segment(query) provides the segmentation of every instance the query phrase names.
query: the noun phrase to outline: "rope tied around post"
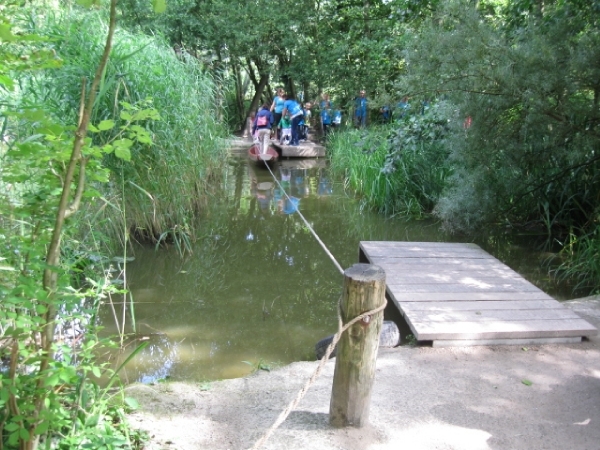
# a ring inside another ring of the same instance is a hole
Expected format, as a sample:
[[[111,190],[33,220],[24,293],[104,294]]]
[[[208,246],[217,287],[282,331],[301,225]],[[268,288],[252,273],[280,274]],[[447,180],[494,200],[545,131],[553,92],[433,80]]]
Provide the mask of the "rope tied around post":
[[[251,448],[250,450],[257,450],[265,443],[274,432],[287,418],[291,412],[298,404],[320,375],[325,364],[329,361],[331,354],[342,337],[344,332],[360,321],[364,327],[368,327],[374,315],[384,310],[387,304],[384,293],[385,289],[385,276],[377,281],[383,281],[382,304],[365,312],[360,313],[343,325],[342,302],[344,296],[341,296],[338,302],[337,314],[338,322],[338,329],[320,362],[312,375],[295,397],[280,414],[273,424]],[[311,233],[332,261],[338,270],[342,275],[346,276],[346,272],[331,253],[299,210],[297,207],[295,212],[300,216]],[[293,201],[290,197],[270,168],[268,164],[265,164],[275,182],[289,201]],[[375,280],[380,276],[376,275],[371,281]],[[382,272],[381,268],[374,266],[369,267],[375,267]],[[356,266],[366,266],[363,263]],[[334,389],[335,387],[335,375],[334,377]],[[363,272],[370,272],[370,269]],[[357,278],[362,278],[359,274]],[[332,391],[332,398],[334,394]]]
[[[375,314],[384,310],[387,305],[387,300],[384,299],[384,303],[380,306],[372,310],[363,313],[357,316],[344,325],[342,320],[341,309],[341,303],[342,297],[339,298],[338,305],[338,329],[320,362],[310,378],[296,396],[280,414],[273,424],[254,445],[250,450],[257,450],[265,443],[274,432],[287,418],[291,412],[305,395],[321,374],[323,368],[330,358],[331,354],[344,333],[352,326],[358,322],[363,320],[368,317],[370,323],[370,317]]]

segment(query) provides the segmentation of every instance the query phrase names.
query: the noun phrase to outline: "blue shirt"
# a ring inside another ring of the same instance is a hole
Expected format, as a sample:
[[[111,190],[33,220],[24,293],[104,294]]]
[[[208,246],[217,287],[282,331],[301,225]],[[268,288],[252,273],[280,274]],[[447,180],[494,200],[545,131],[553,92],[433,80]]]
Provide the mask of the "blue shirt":
[[[408,102],[400,101],[397,106],[399,117],[404,117],[407,112],[407,111],[409,108],[409,104]]]
[[[333,107],[332,103],[328,100],[323,100],[320,104],[321,111],[320,113],[322,124],[327,125],[331,124],[331,110]]]
[[[274,108],[274,112],[279,114],[282,113],[284,106],[284,100],[282,97],[276,96],[274,100],[275,107]]]
[[[342,116],[341,111],[337,110],[334,113],[334,118],[333,122],[338,125],[340,125],[342,120]]]
[[[288,112],[290,115],[290,117],[296,116],[297,114],[302,112],[301,105],[300,107],[299,103],[292,99],[289,99],[284,102],[284,111],[286,108]]]
[[[257,113],[253,126],[253,133],[258,129],[260,129],[271,128],[274,120],[273,116],[270,111],[269,109],[262,109]],[[258,123],[258,118],[261,117],[265,117],[266,115],[267,123],[266,125],[259,126]]]
[[[387,120],[388,119],[390,118],[390,108],[387,106],[383,106],[381,111],[383,119]]]
[[[367,101],[366,97],[357,97],[355,100],[355,113],[356,117],[364,117],[366,116],[367,108]]]

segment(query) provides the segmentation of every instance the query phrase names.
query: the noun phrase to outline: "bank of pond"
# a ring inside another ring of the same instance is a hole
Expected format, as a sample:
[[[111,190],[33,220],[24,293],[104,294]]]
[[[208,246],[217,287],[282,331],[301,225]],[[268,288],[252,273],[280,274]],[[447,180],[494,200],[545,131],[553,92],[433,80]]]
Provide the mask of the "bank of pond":
[[[197,227],[204,234],[183,257],[175,246],[165,246],[157,251],[155,246],[137,246],[127,267],[127,284],[134,307],[134,318],[127,304],[125,331],[131,335],[130,350],[143,341],[148,345],[128,363],[121,375],[125,381],[151,383],[166,379],[198,381],[242,377],[258,369],[266,369],[300,360],[315,360],[315,343],[335,332],[337,325],[337,306],[344,278],[295,211],[299,210],[342,267],[347,268],[358,262],[359,242],[365,240],[383,241],[460,242],[460,237],[445,234],[436,221],[389,218],[362,208],[360,201],[347,192],[343,182],[332,179],[326,159],[284,159],[268,170],[249,162],[241,151],[239,158],[232,158],[226,169],[222,195],[214,200]],[[569,287],[556,285],[548,276],[543,264],[551,254],[537,249],[534,237],[518,234],[480,236],[475,242],[556,299],[569,298]],[[114,314],[106,303],[100,318],[107,334],[116,333]],[[391,304],[386,311],[386,320],[401,320]],[[124,358],[128,353],[116,352],[112,358]]]

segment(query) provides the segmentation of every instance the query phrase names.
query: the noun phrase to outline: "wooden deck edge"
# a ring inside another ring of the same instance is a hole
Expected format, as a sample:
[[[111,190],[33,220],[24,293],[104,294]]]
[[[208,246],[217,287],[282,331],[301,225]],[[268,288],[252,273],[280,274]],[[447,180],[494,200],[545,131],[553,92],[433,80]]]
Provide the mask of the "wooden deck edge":
[[[476,339],[454,340],[435,340],[431,343],[433,347],[456,347],[475,346],[498,345],[535,345],[554,344],[579,343],[582,341],[582,337],[560,337],[556,338],[540,338],[518,339],[486,339],[482,340]]]
[[[598,330],[582,319],[576,321],[581,325],[578,327],[566,327],[562,329],[556,329],[551,326],[546,326],[545,329],[535,329],[535,328],[519,330],[515,328],[496,331],[477,330],[469,331],[459,331],[439,330],[431,331],[419,329],[406,315],[405,319],[411,330],[418,341],[453,340],[479,340],[477,341],[512,339],[539,339],[585,337],[589,338],[598,334]],[[540,321],[541,324],[576,322],[574,319],[562,320],[552,320]],[[518,324],[514,322],[510,325]],[[479,323],[476,325],[483,325]]]
[[[325,157],[326,155],[325,147],[324,147],[319,144],[310,141],[297,145],[299,146],[282,145],[277,143],[271,142],[271,146],[272,145],[277,148],[282,157],[303,158],[314,158]]]

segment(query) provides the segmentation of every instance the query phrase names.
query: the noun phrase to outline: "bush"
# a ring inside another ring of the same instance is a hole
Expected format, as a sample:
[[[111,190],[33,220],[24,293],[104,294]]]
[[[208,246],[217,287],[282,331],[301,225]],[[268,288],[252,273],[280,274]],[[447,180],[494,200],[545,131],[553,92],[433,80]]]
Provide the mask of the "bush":
[[[355,192],[360,195],[367,206],[388,215],[401,214],[414,217],[418,217],[431,212],[446,184],[447,177],[452,173],[447,161],[448,151],[445,141],[451,125],[448,118],[449,106],[443,103],[432,105],[424,114],[407,115],[391,125],[370,128],[365,131],[351,131],[335,134],[329,144],[332,170],[336,173],[344,175],[347,185]]]

